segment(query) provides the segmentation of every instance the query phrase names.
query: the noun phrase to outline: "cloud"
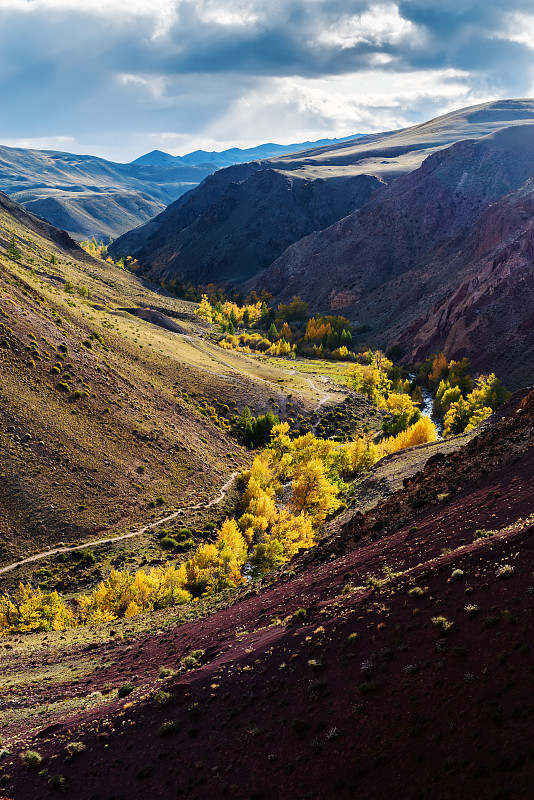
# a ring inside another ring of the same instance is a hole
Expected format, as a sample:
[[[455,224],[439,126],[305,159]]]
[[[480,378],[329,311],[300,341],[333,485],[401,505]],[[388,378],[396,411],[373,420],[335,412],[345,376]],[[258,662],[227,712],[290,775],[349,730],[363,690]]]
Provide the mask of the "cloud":
[[[446,4],[428,0],[137,0],[0,0],[0,95],[3,101],[0,141],[68,141],[68,148],[80,152],[82,148],[123,161],[155,147],[174,147],[173,152],[197,149],[199,142],[247,146],[269,140],[294,141],[391,128],[420,121],[453,108],[490,98],[526,96],[534,83],[531,64],[534,23],[530,2],[523,0],[449,0]]]

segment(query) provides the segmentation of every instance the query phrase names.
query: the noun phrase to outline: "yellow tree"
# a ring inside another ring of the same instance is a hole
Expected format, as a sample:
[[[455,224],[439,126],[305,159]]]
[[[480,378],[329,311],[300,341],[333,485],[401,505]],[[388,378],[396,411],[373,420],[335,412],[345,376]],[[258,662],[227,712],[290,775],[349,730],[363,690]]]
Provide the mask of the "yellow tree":
[[[212,321],[213,310],[209,301],[207,295],[203,294],[199,306],[195,312],[196,315],[208,322]]]
[[[298,514],[304,512],[309,514],[316,523],[324,520],[328,513],[336,508],[337,504],[336,496],[339,490],[328,481],[325,472],[325,466],[319,458],[311,458],[299,464],[292,482],[292,497],[291,504],[293,511]]]

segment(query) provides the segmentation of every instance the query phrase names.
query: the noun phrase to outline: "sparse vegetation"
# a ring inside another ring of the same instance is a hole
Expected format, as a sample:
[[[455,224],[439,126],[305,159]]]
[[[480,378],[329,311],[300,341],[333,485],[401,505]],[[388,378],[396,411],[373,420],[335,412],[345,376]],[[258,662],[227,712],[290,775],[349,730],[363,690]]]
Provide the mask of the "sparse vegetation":
[[[450,634],[455,624],[444,616],[440,615],[432,618],[432,622],[438,629],[441,634],[443,635]]]
[[[21,754],[21,758],[28,768],[35,768],[39,766],[42,762],[42,757],[39,752],[34,750],[28,749]]]

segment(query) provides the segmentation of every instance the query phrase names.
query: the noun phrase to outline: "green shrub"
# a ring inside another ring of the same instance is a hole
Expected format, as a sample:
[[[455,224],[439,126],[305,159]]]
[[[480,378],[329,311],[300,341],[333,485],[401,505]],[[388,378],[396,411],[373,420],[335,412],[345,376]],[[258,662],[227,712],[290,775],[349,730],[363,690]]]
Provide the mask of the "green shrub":
[[[186,669],[193,669],[199,666],[199,660],[203,657],[205,650],[198,649],[193,651],[187,656],[181,659],[181,665]]]
[[[371,693],[378,689],[380,685],[378,681],[369,680],[364,682],[359,685],[359,691],[363,694]]]
[[[76,741],[74,742],[70,742],[66,745],[66,749],[69,755],[73,756],[80,753],[86,749],[86,745],[80,741]]]
[[[447,634],[451,632],[454,626],[453,622],[448,620],[445,616],[437,616],[432,618],[432,622],[438,629],[442,635]]]
[[[168,692],[163,690],[159,690],[154,696],[156,702],[161,705],[165,705],[171,701],[172,695]]]
[[[66,791],[67,782],[64,776],[59,774],[57,774],[52,776],[48,779],[48,783],[50,787],[57,790]],[[57,263],[56,261],[51,263]]]
[[[450,579],[451,581],[455,581],[460,580],[464,577],[464,571],[460,569],[455,569],[452,573]]]
[[[176,671],[170,667],[160,666],[158,674],[159,677],[162,678],[172,677],[176,675]]]
[[[57,386],[57,389],[65,392],[70,393],[71,389],[70,385],[65,381],[60,381]]]
[[[93,551],[87,550],[82,550],[82,562],[87,565],[92,565],[96,563],[96,557]]]
[[[42,763],[42,756],[37,751],[28,749],[23,753],[21,754],[21,758],[26,765],[31,768],[34,768],[38,766]]]
[[[183,541],[181,541],[176,543],[176,549],[179,551],[184,551],[194,547],[194,540],[192,539],[187,539]]]
[[[481,528],[483,529],[477,529],[475,532],[474,539],[475,541],[481,539],[488,538],[494,535],[494,531],[488,531],[488,530]]]
[[[168,536],[165,536],[161,539],[160,544],[161,546],[166,549],[173,549],[177,547],[178,547],[179,542],[178,544],[177,540],[173,538]]]
[[[123,698],[127,696],[133,691],[135,687],[129,682],[119,688],[117,694],[119,698]]]
[[[306,621],[307,616],[307,610],[303,608],[300,608],[292,614],[290,621],[293,624]]]
[[[158,736],[163,737],[169,735],[179,730],[179,725],[178,721],[165,721],[160,727],[158,731]]]
[[[413,598],[419,598],[425,595],[426,591],[426,590],[421,587],[417,586],[413,586],[408,592],[408,595]]]

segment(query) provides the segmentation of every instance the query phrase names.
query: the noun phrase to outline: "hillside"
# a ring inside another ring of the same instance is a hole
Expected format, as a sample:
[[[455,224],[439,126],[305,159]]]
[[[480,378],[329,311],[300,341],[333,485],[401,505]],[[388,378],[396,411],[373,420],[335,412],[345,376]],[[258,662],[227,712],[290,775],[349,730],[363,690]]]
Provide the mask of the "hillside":
[[[353,213],[366,205],[374,190],[418,169],[427,157],[457,142],[484,137],[512,125],[523,125],[534,118],[534,102],[529,100],[511,100],[483,104],[458,111],[402,131],[364,136],[348,141],[221,170],[169,207],[147,225],[125,235],[114,243],[112,251],[115,256],[132,254],[140,260],[144,274],[158,281],[165,277],[198,283],[207,280],[240,288],[245,280],[249,286],[276,279],[276,270],[263,280],[264,271],[288,246],[309,234],[314,235],[309,244],[305,238],[302,247],[307,256],[315,241],[321,249],[324,243],[319,231]],[[328,213],[317,214],[318,199],[321,195]]]
[[[339,797],[346,798],[433,797],[442,800],[458,797],[528,797],[532,776],[532,672],[531,667],[533,592],[532,502],[534,393],[517,394],[488,428],[457,453],[436,454],[385,503],[353,518],[288,568],[188,613],[169,611],[83,630],[14,637],[3,652],[4,754],[0,780],[5,798],[44,798],[60,787],[84,800],[99,797],[140,797],[239,798]],[[39,768],[27,767],[18,756],[29,747],[43,758]],[[117,690],[128,683],[132,686],[126,699],[117,696]],[[183,666],[182,658],[198,649],[197,658]]]
[[[132,164],[119,164],[96,157],[51,151],[42,151],[0,146],[0,190],[57,226],[62,227],[78,240],[94,236],[107,240],[110,235],[114,238],[156,215],[167,205],[201,182],[204,178],[217,168],[213,165],[196,166],[177,164],[151,166]]]
[[[188,504],[207,502],[249,458],[246,451],[228,432],[228,419],[247,405],[257,414],[265,413],[274,403],[280,416],[309,411],[329,394],[313,389],[304,377],[273,365],[263,365],[237,353],[224,354],[200,326],[192,305],[158,292],[125,271],[90,257],[65,233],[34,217],[7,197],[0,194],[0,357],[2,373],[0,423],[0,567],[59,543],[74,544],[93,540],[97,534],[115,535]],[[19,262],[5,255],[13,235],[21,255]],[[146,550],[126,554],[137,565],[146,557]],[[151,558],[162,556],[151,544]]]
[[[507,128],[479,139],[463,141],[427,158],[419,169],[399,179],[376,194],[360,212],[291,246],[263,275],[259,287],[268,287],[279,301],[298,294],[330,313],[343,313],[356,322],[369,324],[373,341],[400,342],[409,360],[416,360],[443,349],[450,358],[468,356],[478,370],[494,369],[515,388],[534,378],[526,362],[532,363],[529,338],[531,266],[530,201],[532,190],[534,129],[530,124]]]

